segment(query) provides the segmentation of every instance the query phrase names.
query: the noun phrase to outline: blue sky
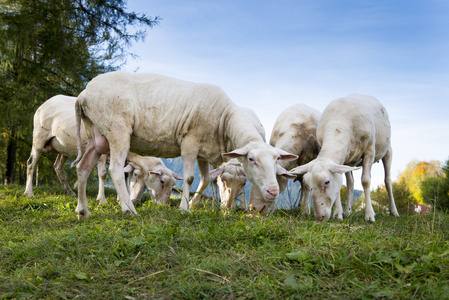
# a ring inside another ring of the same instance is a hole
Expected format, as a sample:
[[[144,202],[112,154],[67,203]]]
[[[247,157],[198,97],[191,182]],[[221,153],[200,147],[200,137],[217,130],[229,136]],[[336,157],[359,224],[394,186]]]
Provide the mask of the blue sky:
[[[334,99],[354,92],[371,95],[379,99],[389,111],[392,128],[392,144],[394,153],[392,171],[393,178],[400,174],[411,160],[449,160],[449,2],[445,0],[344,1],[328,0],[228,1],[184,0],[128,0],[128,10],[163,18],[159,25],[148,31],[145,41],[134,44],[129,50],[138,55],[138,59],[129,59],[123,70],[157,73],[185,80],[219,85],[238,105],[254,109],[265,127],[268,139],[277,116],[286,108],[297,103],[304,103],[321,111]],[[383,183],[383,171],[381,163],[373,167],[373,187]],[[356,188],[361,188],[360,173],[356,173]]]

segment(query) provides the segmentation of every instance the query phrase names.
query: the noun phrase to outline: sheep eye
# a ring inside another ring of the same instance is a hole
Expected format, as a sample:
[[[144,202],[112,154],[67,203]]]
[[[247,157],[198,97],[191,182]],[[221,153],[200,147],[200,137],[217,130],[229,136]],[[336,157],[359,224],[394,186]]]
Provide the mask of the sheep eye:
[[[326,182],[325,180],[325,185],[327,185],[331,182],[328,180]]]

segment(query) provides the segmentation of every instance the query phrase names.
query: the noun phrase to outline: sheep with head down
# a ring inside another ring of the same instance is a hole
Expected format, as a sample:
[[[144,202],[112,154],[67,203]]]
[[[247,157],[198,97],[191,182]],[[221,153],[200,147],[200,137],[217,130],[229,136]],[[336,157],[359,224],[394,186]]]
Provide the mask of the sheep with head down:
[[[399,217],[395,204],[392,191],[392,183],[390,171],[392,158],[391,137],[391,128],[387,111],[383,105],[374,97],[356,94],[351,95],[334,100],[325,109],[319,122],[317,130],[317,136],[321,149],[316,159],[306,164],[293,169],[292,173],[296,175],[304,174],[304,180],[311,191],[316,221],[325,221],[330,218],[332,206],[335,202],[334,218],[343,219],[343,211],[340,196],[340,189],[342,185],[342,174],[346,173],[347,184],[348,188],[347,199],[344,214],[347,216],[351,214],[351,204],[354,186],[352,172],[362,166],[362,183],[365,195],[365,220],[375,222],[375,215],[370,198],[371,170],[373,163],[382,160],[385,172],[385,184],[390,201],[390,214]]]
[[[162,160],[159,158],[147,156],[141,156],[130,151],[128,154],[127,165],[123,171],[130,174],[129,179],[130,198],[133,204],[139,204],[146,187],[149,191],[152,199],[157,203],[168,204],[173,186],[174,186],[177,180],[182,180],[182,177],[165,166]]]
[[[236,200],[240,194],[240,208],[246,211],[245,186],[246,182],[247,178],[246,178],[242,164],[236,159],[231,159],[231,160],[223,164],[218,168],[214,169],[210,171],[210,176],[216,179],[220,194],[220,206],[222,210],[232,209],[236,209]],[[214,194],[214,198],[216,197]]]
[[[42,153],[56,153],[57,157],[54,163],[54,168],[58,178],[66,194],[76,197],[76,195],[69,186],[67,179],[64,173],[64,165],[68,158],[75,158],[77,154],[76,123],[74,105],[77,98],[63,95],[56,95],[43,103],[36,111],[34,115],[33,140],[30,156],[27,162],[27,175],[26,186],[24,194],[29,197],[33,197],[33,178],[37,165],[39,159]],[[106,157],[102,157],[98,163],[98,169],[99,189],[97,199],[100,203],[106,202],[104,191],[104,184],[106,177]],[[86,139],[83,128],[81,137],[83,148],[87,144]]]

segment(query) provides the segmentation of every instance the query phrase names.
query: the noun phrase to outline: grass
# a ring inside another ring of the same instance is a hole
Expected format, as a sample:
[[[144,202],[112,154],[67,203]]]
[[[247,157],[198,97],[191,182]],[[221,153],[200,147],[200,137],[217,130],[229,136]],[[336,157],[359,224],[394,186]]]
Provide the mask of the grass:
[[[156,205],[149,200],[137,209],[139,215],[135,217],[123,215],[111,189],[107,191],[108,205],[98,205],[95,201],[96,189],[89,191],[89,207],[93,217],[78,221],[75,213],[76,199],[64,196],[61,189],[41,187],[35,189],[35,198],[31,199],[22,196],[24,188],[19,186],[0,186],[0,299],[149,299],[201,299],[206,298],[229,299],[294,299],[298,298],[339,299],[449,299],[449,215],[439,214],[425,216],[411,215],[394,218],[381,214],[376,216],[376,224],[365,223],[363,214],[356,214],[342,222],[315,223],[312,218],[299,216],[298,211],[279,211],[268,217],[253,216],[241,211],[222,213],[212,202],[190,213],[183,213],[176,207],[180,199],[172,199],[171,205]]]

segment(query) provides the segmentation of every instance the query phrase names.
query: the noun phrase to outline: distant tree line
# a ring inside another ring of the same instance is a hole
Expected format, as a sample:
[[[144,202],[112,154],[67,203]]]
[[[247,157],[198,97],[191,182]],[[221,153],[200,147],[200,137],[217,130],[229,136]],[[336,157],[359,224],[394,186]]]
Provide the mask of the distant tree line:
[[[126,11],[126,0],[2,0],[0,7],[0,110],[2,115],[0,119],[0,179],[6,184],[17,182],[24,183],[26,179],[26,162],[30,152],[32,141],[33,117],[35,111],[46,99],[58,94],[76,96],[82,91],[87,83],[98,74],[118,69],[132,53],[128,52],[129,46],[135,41],[143,40],[147,29],[159,23],[159,17],[152,18],[145,15]],[[55,156],[41,162],[41,178],[56,182],[55,176],[45,176],[48,171],[54,173],[52,166]]]
[[[413,212],[415,205],[419,204],[426,205],[441,211],[449,211],[449,160],[447,160],[444,165],[438,161],[423,162],[417,161],[413,161],[409,163],[406,170],[399,176],[397,181],[393,183],[393,193],[398,211],[401,213]],[[387,211],[389,203],[388,196],[384,185],[380,186],[371,193],[371,197],[374,202],[375,211]]]

